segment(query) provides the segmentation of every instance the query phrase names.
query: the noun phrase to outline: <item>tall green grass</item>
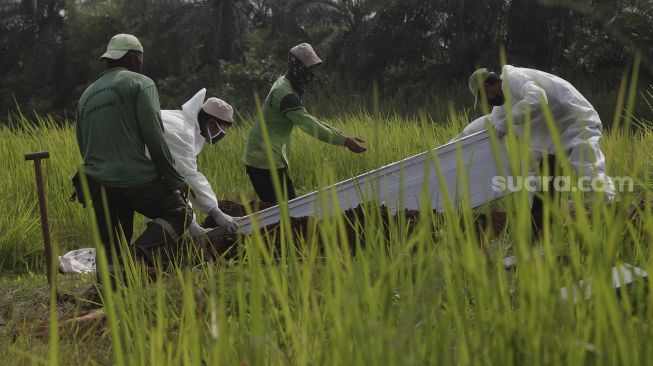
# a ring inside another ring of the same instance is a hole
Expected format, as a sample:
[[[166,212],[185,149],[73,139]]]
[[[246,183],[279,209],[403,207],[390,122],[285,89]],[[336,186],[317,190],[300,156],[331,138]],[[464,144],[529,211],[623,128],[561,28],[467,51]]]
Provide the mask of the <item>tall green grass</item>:
[[[614,130],[601,140],[610,175],[634,177],[637,191],[619,196],[622,201],[609,207],[599,200],[591,200],[586,210],[577,195],[569,196],[562,206],[550,206],[553,223],[539,248],[546,250],[543,257],[533,256],[527,229],[530,225],[526,195],[516,194],[492,205],[508,212],[508,229],[490,242],[481,242],[473,224],[473,210],[453,211],[452,205],[442,218],[423,208],[418,226],[409,234],[404,220],[391,221],[384,236],[380,212],[372,206],[366,208],[365,247],[350,254],[342,215],[313,225],[314,236],[294,241],[285,220],[280,233],[283,246],[280,257],[273,255],[265,237],[257,233],[243,240],[237,262],[204,263],[194,268],[177,268],[154,284],[139,272],[133,273],[129,285],[104,294],[109,323],[48,343],[23,332],[16,340],[0,337],[0,358],[16,364],[212,365],[217,364],[423,365],[431,364],[650,364],[653,360],[650,340],[653,335],[653,296],[637,284],[632,291],[616,293],[610,285],[610,267],[625,261],[653,272],[653,264],[648,244],[653,237],[653,214],[648,204],[633,221],[628,215],[632,203],[651,198],[653,131],[644,128],[633,133]],[[0,257],[4,274],[43,271],[33,170],[22,158],[23,152],[46,149],[52,153],[45,167],[53,236],[61,250],[94,245],[88,211],[68,202],[69,176],[80,161],[72,126],[54,129],[46,119],[36,128],[0,129],[0,158],[9,164],[0,177],[6,184],[0,214]],[[370,151],[358,156],[339,148],[320,144],[301,134],[292,137],[290,158],[292,175],[300,192],[306,192],[443,144],[462,130],[464,118],[452,118],[448,123],[436,124],[424,119],[406,120],[399,117],[364,113],[328,121],[348,134],[367,138]],[[244,122],[215,147],[207,147],[198,162],[221,198],[245,202],[254,198],[240,159],[248,122]],[[592,277],[592,299],[576,303],[560,300],[560,288]],[[40,317],[36,312],[13,309],[0,314],[10,315],[5,327]],[[520,261],[516,272],[505,271],[499,259],[508,254],[516,254]],[[524,149],[514,140],[508,142],[516,167]],[[19,285],[25,288],[43,286],[43,276]],[[1,287],[16,288],[15,281],[0,280]],[[575,206],[576,219],[569,216],[569,206]],[[324,244],[324,251],[317,250],[318,240]],[[556,255],[565,255],[565,264]]]
[[[0,194],[3,204],[0,220],[0,271],[23,273],[27,271],[40,270],[42,259],[42,244],[33,163],[24,161],[23,155],[27,152],[46,150],[50,151],[50,158],[44,161],[44,171],[52,236],[62,250],[92,246],[89,218],[79,204],[68,202],[72,189],[70,179],[81,161],[72,124],[57,128],[55,122],[47,118],[40,118],[32,123],[23,117],[15,129],[0,125],[0,158],[3,162],[4,169],[0,170],[0,181],[4,182],[4,188]],[[345,116],[333,121],[335,126],[348,134],[366,138],[372,153],[357,155],[352,154],[341,148],[316,142],[301,132],[294,134],[290,148],[291,173],[299,193],[307,193],[319,187],[320,175],[323,171],[330,171],[336,181],[343,180],[397,160],[435,147],[447,141],[452,136],[449,128],[424,120],[405,120],[398,116],[385,116],[373,117],[369,113],[355,116]],[[226,138],[214,147],[207,146],[199,157],[199,168],[212,183],[219,199],[247,202],[256,198],[241,160],[245,141],[251,122],[243,121],[235,127],[229,130]]]

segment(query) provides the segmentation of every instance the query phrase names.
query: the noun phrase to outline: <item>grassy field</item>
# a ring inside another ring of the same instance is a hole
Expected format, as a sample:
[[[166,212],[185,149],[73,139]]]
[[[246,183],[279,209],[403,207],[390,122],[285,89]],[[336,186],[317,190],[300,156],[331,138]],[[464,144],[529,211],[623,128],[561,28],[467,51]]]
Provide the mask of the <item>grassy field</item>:
[[[529,218],[525,195],[515,195],[474,211],[448,212],[442,219],[423,209],[418,226],[409,234],[401,219],[390,224],[387,235],[368,235],[365,248],[351,256],[343,233],[343,218],[322,222],[319,237],[325,248],[318,252],[315,238],[293,242],[285,232],[282,258],[272,256],[264,238],[257,234],[242,241],[238,260],[171,270],[161,281],[151,282],[135,271],[129,285],[105,297],[106,322],[58,333],[55,326],[45,338],[25,330],[28,324],[47,320],[50,314],[69,315],[88,307],[73,301],[52,302],[45,278],[33,167],[22,158],[25,152],[49,150],[52,157],[44,165],[53,240],[59,252],[94,245],[89,210],[68,202],[71,175],[80,160],[72,126],[56,128],[44,119],[36,127],[15,129],[0,127],[0,158],[3,162],[0,179],[6,185],[0,194],[0,357],[7,364],[225,365],[242,364],[388,365],[469,364],[652,364],[653,350],[649,346],[653,331],[653,295],[638,284],[628,291],[615,292],[611,285],[609,268],[626,262],[652,272],[653,266],[649,245],[653,236],[653,215],[650,204],[637,205],[642,199],[651,202],[653,131],[641,126],[626,134],[619,130],[606,134],[602,141],[610,175],[633,177],[636,192],[621,195],[619,203],[608,206],[598,200],[588,201],[585,209],[578,194],[549,211],[555,221],[539,246],[546,254],[529,258],[533,247],[528,235]],[[446,123],[362,114],[327,121],[346,133],[367,138],[369,151],[359,156],[344,149],[320,144],[301,134],[294,136],[291,147],[291,170],[299,193],[309,192],[332,181],[338,181],[443,144],[462,130],[464,118],[454,118]],[[248,125],[246,120],[219,144],[202,152],[199,165],[214,185],[219,198],[248,203],[254,196],[240,159]],[[472,222],[475,215],[491,208],[507,212],[508,228],[500,233],[487,233],[493,240],[481,241]],[[592,296],[589,301],[561,301],[560,288],[592,277]],[[92,285],[93,276],[59,275],[61,292],[77,295]],[[515,271],[505,271],[499,259],[508,254],[516,254],[522,263]],[[365,223],[365,233],[382,232],[382,222],[370,211]]]

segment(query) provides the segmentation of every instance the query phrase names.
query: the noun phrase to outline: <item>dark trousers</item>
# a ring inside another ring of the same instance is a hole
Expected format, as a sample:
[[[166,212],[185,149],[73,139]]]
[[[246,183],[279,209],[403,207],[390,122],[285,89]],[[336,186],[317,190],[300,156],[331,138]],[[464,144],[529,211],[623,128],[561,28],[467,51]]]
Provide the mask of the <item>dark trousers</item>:
[[[294,187],[287,168],[275,170],[261,169],[252,167],[246,165],[246,171],[255,190],[260,200],[264,202],[278,203],[274,190],[272,174],[276,174],[282,186],[282,190],[286,193],[286,200],[290,200],[296,198]]]
[[[181,236],[192,220],[192,211],[187,208],[187,204],[178,191],[174,191],[168,187],[164,180],[160,178],[138,186],[126,188],[118,188],[106,186],[98,183],[89,178],[89,186],[100,237],[107,254],[107,261],[112,265],[111,249],[113,248],[120,258],[120,250],[119,239],[123,234],[129,246],[133,233],[133,223],[134,213],[137,212],[156,221],[148,222],[146,230],[138,237],[130,248],[135,259],[152,266],[157,257],[165,259],[164,251],[176,249],[177,237]]]
[[[540,162],[540,171],[536,172],[542,179],[542,186],[540,192],[535,192],[531,209],[531,213],[532,223],[531,221],[532,234],[534,238],[539,238],[544,228],[544,200],[547,199],[554,205],[559,195],[554,188],[554,180],[561,176],[562,169],[560,160],[558,159],[556,155],[544,155]],[[548,171],[545,177],[545,167],[547,167]],[[546,179],[550,177],[553,179]]]

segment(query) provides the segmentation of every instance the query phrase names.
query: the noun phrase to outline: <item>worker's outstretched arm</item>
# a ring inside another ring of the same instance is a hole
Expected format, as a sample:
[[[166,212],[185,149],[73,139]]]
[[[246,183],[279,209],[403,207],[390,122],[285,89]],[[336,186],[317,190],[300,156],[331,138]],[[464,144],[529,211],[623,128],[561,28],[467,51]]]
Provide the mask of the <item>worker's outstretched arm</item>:
[[[354,153],[360,153],[364,152],[368,149],[360,144],[366,141],[357,137],[347,137],[336,129],[320,121],[308,113],[301,102],[301,100],[297,94],[290,94],[283,99],[281,105],[281,110],[292,122],[295,125],[310,135],[324,142],[339,146],[344,146]]]
[[[161,118],[157,87],[153,84],[139,90],[136,104],[138,125],[151,158],[159,173],[172,190],[183,189],[185,185],[184,179],[175,169],[172,156],[163,135],[163,126]]]
[[[297,94],[289,94],[282,100],[280,108],[282,113],[296,126],[308,134],[324,142],[339,146],[343,146],[347,137],[335,129],[325,124],[307,112],[301,101],[301,100]]]

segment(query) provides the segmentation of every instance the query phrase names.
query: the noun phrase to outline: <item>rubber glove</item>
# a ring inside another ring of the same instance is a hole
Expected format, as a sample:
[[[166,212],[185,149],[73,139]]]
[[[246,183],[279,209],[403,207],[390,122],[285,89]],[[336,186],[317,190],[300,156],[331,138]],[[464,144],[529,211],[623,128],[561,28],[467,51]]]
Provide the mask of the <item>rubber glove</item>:
[[[189,233],[190,231],[192,238],[196,238],[200,237],[210,231],[210,229],[206,229],[199,226],[195,220],[193,220],[190,225],[189,228]]]
[[[493,123],[493,126],[495,130],[497,138],[499,139],[503,138],[506,134],[506,126],[502,123]]]
[[[224,228],[227,232],[227,233],[231,234],[235,233],[238,229],[238,225],[234,218],[224,213],[216,206],[208,212],[208,213],[214,220],[218,227]]]

